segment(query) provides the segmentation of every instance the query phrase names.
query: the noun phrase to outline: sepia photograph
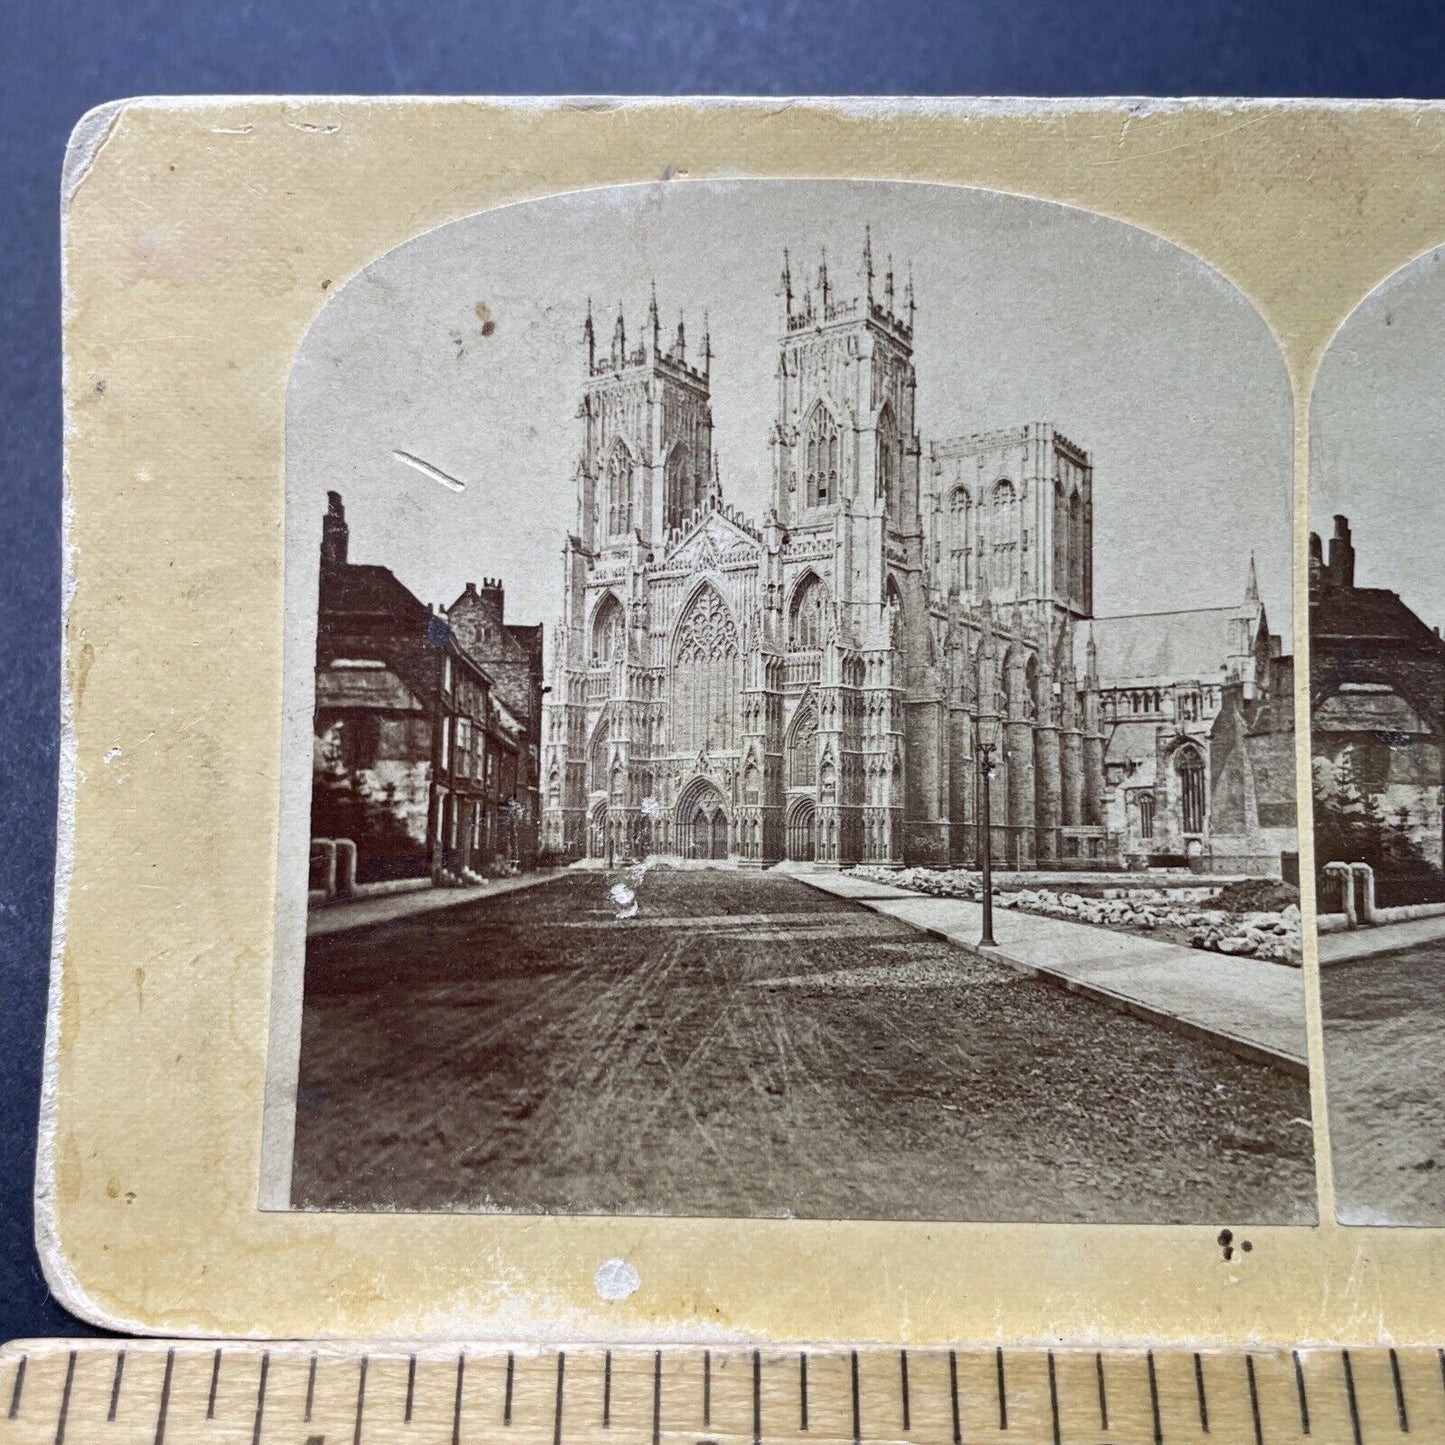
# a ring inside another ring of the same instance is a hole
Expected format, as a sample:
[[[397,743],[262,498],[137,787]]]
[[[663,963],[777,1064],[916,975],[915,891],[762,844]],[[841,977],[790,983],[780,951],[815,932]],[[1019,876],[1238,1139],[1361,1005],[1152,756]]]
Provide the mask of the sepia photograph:
[[[328,287],[329,298],[295,356],[286,404],[286,664],[275,986],[300,1021],[270,1038],[262,1203],[265,1208],[1047,1222],[1312,1224],[1316,1210],[1300,933],[1291,593],[1292,394],[1274,337],[1244,293],[1188,252],[1118,220],[1006,193],[885,181],[664,181],[533,200],[424,232]],[[1395,598],[1419,689],[1345,666],[1322,703],[1319,618],[1358,607],[1348,523],[1338,521],[1328,563],[1311,554],[1317,791],[1326,772],[1340,822],[1317,801],[1317,851],[1352,937],[1399,902],[1440,898],[1439,677],[1420,661],[1439,638]],[[1352,414],[1334,454],[1342,509],[1362,521],[1391,494],[1358,438],[1380,448],[1406,407],[1389,372],[1387,428]],[[1404,584],[1390,549],[1413,532],[1397,519],[1370,542],[1371,580]],[[1346,974],[1412,973],[1383,954]],[[1424,488],[1430,466],[1390,468]]]
[[[1445,589],[1439,481],[1439,399],[1445,388],[1445,250],[1434,250],[1395,274],[1368,296],[1343,325],[1321,364],[1312,399],[1309,592],[1311,731],[1322,1013],[1337,1214],[1347,1224],[1445,1225],[1445,990],[1445,770]]]

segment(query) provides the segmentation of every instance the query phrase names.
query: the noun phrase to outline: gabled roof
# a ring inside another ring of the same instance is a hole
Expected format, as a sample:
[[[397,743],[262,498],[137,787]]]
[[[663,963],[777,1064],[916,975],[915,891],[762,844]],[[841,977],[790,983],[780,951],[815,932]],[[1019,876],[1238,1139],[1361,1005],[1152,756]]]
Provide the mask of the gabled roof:
[[[1395,592],[1380,588],[1344,588],[1325,585],[1311,601],[1309,618],[1311,639],[1317,644],[1332,639],[1353,641],[1381,640],[1423,649],[1428,652],[1445,652],[1445,642],[1411,610]]]
[[[724,510],[708,509],[699,513],[691,526],[665,549],[664,560],[666,565],[678,565],[685,561],[695,564],[711,557],[719,560],[735,548],[744,547],[751,554],[761,550],[760,540],[742,521]]]
[[[1102,687],[1193,679],[1204,681],[1224,679],[1228,658],[1239,653],[1236,625],[1242,620],[1250,624],[1251,641],[1262,615],[1254,604],[1097,618],[1075,630],[1076,669],[1083,675],[1088,637],[1093,634],[1097,673]]]
[[[345,563],[337,566],[323,566],[320,575],[320,615],[323,628],[330,617],[386,619],[399,628],[425,628],[432,615],[429,609],[384,566]]]

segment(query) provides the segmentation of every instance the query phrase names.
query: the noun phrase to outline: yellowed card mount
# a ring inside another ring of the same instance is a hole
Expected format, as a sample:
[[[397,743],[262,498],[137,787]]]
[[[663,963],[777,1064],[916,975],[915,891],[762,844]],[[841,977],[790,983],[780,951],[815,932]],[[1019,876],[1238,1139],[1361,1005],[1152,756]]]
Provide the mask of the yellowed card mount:
[[[64,178],[68,597],[63,813],[38,1210],[41,1256],[57,1294],[83,1315],[144,1334],[627,1342],[1168,1345],[1427,1344],[1441,1332],[1442,1209],[1430,1148],[1326,1108],[1374,1065],[1336,1055],[1320,974],[1310,792],[1310,387],[1339,327],[1391,273],[1445,243],[1440,107],[1275,102],[248,100],[126,101],[85,118]],[[1352,1166],[1380,1192],[1335,1194],[1333,1137]]]

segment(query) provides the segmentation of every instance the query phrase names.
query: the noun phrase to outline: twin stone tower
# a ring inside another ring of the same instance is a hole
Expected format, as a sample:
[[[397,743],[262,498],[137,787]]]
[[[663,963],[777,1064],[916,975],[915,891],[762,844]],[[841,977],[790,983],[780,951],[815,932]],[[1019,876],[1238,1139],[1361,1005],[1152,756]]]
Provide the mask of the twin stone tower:
[[[879,277],[866,230],[859,266],[841,291],[824,258],[801,290],[784,252],[779,301],[771,508],[759,524],[726,505],[712,440],[712,348],[707,331],[690,359],[683,322],[665,335],[654,294],[640,338],[630,340],[620,309],[608,347],[600,347],[588,305],[574,530],[564,544],[564,611],[553,635],[542,757],[544,846],[561,858],[621,859],[652,854],[766,866],[786,858],[828,864],[972,863],[980,852],[978,738],[996,738],[990,787],[993,857],[1009,867],[1110,861],[1102,822],[1104,750],[1091,640],[1076,653],[1076,626],[1092,617],[1092,468],[1089,455],[1046,422],[922,443],[915,423],[913,282],[896,287],[891,259]]]

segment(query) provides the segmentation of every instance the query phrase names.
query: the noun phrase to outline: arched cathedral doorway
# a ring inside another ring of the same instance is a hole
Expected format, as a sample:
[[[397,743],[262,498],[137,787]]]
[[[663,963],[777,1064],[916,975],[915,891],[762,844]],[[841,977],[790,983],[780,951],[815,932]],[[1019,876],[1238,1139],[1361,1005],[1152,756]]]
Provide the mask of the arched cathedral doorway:
[[[803,797],[795,800],[789,809],[787,821],[787,857],[793,861],[813,862],[816,856],[815,827],[816,807],[813,798]]]
[[[605,858],[608,850],[607,830],[608,818],[608,806],[605,800],[596,803],[592,809],[589,821],[588,842],[588,855],[595,858]]]
[[[679,803],[677,821],[682,855],[687,858],[704,861],[721,861],[729,857],[728,834],[728,816],[723,795],[715,785],[700,778],[686,790]]]

